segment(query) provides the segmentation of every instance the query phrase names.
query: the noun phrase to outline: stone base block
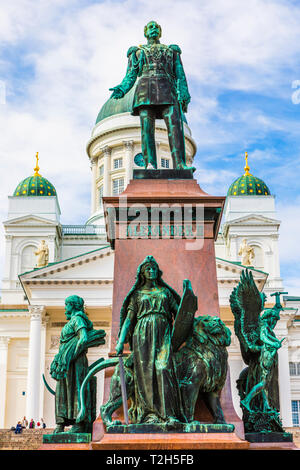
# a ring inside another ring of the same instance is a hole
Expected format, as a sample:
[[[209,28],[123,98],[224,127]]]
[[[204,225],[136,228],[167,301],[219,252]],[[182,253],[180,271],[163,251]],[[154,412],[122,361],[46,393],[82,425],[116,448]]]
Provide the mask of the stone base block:
[[[40,451],[63,451],[67,450],[76,451],[87,451],[91,450],[91,448],[90,443],[64,443],[56,443],[48,444],[44,443],[46,444],[41,444],[43,445],[37,449]]]
[[[227,432],[228,433],[170,433],[148,434],[113,434],[105,433],[102,439],[98,442],[91,442],[91,450],[107,450],[111,451],[124,450],[195,450],[247,450],[249,447],[249,442],[239,439],[236,434]]]
[[[230,424],[218,424],[198,423],[200,422],[192,423],[181,423],[180,422],[171,424],[165,423],[149,423],[141,424],[119,425],[106,426],[106,432],[110,434],[131,434],[174,433],[232,433],[234,430],[234,425]]]

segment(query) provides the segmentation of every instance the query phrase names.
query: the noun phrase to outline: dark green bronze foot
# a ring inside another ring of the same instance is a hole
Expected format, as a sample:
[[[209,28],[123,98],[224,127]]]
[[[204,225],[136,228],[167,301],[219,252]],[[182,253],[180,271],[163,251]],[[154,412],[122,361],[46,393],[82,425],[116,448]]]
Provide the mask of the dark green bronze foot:
[[[85,433],[86,431],[86,427],[85,423],[75,423],[68,432],[69,433]]]
[[[54,430],[53,432],[54,434],[63,433],[64,431],[64,425],[60,424],[58,424]]]

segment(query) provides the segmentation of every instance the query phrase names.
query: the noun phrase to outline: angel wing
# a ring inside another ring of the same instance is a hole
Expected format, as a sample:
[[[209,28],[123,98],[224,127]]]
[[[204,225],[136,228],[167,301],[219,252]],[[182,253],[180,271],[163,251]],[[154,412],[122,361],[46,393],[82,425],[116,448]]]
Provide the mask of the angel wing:
[[[246,364],[248,364],[252,356],[257,353],[256,346],[257,348],[260,336],[260,314],[264,306],[266,295],[260,293],[253,279],[252,273],[246,269],[242,272],[238,286],[233,289],[230,298],[230,306],[235,319],[234,324],[235,332],[239,340],[243,359]]]

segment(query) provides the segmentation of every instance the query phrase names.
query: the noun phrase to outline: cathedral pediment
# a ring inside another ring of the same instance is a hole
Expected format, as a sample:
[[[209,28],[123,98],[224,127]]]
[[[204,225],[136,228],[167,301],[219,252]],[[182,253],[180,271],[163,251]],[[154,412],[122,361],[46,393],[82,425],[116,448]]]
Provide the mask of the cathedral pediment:
[[[276,219],[266,217],[262,215],[256,214],[249,214],[249,215],[232,219],[224,224],[224,228],[232,225],[280,225],[280,221]]]
[[[14,226],[39,226],[43,225],[52,226],[56,226],[59,224],[58,223],[52,220],[46,219],[46,218],[33,215],[25,215],[27,216],[18,217],[4,221],[3,224],[5,227]]]
[[[50,303],[55,304],[62,301],[68,295],[76,293],[85,298],[86,296],[90,297],[92,291],[98,302],[102,295],[100,291],[112,290],[114,258],[113,252],[109,246],[106,246],[87,253],[83,254],[58,262],[49,264],[45,267],[32,270],[19,276],[20,281],[29,300],[35,302],[37,301],[48,302],[51,297]]]
[[[55,263],[50,263],[45,267],[35,269],[20,276],[20,280],[23,282],[39,281],[64,280],[80,280],[78,279],[86,280],[90,279],[91,280],[112,279],[113,273],[111,268],[112,260],[111,256],[113,253],[110,247],[105,247]],[[101,266],[101,271],[99,271],[99,263]],[[108,262],[104,262],[109,258],[110,258]]]
[[[262,290],[266,282],[268,277],[268,273],[264,272],[253,267],[246,267],[237,262],[233,262],[216,257],[217,278],[219,285],[230,286],[235,287],[238,283],[240,279],[240,276],[243,270],[247,269],[251,270],[254,280],[257,286],[260,291]]]

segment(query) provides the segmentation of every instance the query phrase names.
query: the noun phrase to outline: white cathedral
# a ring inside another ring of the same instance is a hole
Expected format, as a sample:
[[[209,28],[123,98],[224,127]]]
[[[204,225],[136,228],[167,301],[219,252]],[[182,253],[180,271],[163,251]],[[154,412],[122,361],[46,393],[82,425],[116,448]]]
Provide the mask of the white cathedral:
[[[51,387],[55,390],[55,382],[49,374],[50,365],[57,351],[61,329],[65,323],[64,302],[69,295],[76,294],[84,299],[87,313],[95,328],[106,330],[106,345],[90,349],[88,355],[90,364],[100,357],[107,358],[110,350],[110,339],[114,269],[114,253],[107,241],[102,202],[102,196],[118,195],[124,190],[132,177],[133,169],[140,166],[141,141],[139,117],[131,116],[130,111],[134,88],[120,100],[109,99],[100,110],[87,147],[92,173],[91,200],[91,213],[85,225],[61,225],[60,217],[59,195],[52,184],[39,173],[38,158],[34,173],[18,184],[13,195],[8,197],[8,214],[4,222],[5,236],[5,263],[0,308],[0,428],[9,428],[25,416],[36,421],[43,418],[49,428],[55,427],[54,398],[45,387],[42,378],[43,373]],[[244,366],[240,352],[239,343],[233,332],[233,317],[229,304],[229,297],[246,265],[251,269],[256,285],[267,294],[266,307],[274,305],[274,298],[269,296],[276,291],[285,292],[284,283],[280,276],[280,263],[278,245],[280,222],[277,218],[274,196],[264,182],[251,174],[246,158],[245,173],[230,185],[227,195],[220,232],[215,243],[219,301],[221,318],[232,331],[232,341],[228,350],[233,401],[236,412],[241,417],[236,381]],[[281,417],[284,428],[295,431],[300,425],[300,311],[300,299],[285,294],[282,301],[284,308],[275,331],[278,338],[286,338],[279,352],[279,388]],[[159,168],[173,168],[164,121],[156,121],[156,137]],[[192,164],[197,149],[186,120],[184,126],[187,163]],[[102,402],[104,379],[103,372],[97,375],[98,410]]]

